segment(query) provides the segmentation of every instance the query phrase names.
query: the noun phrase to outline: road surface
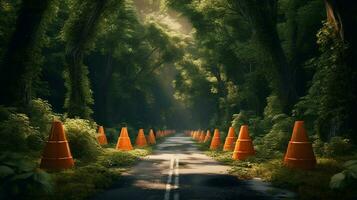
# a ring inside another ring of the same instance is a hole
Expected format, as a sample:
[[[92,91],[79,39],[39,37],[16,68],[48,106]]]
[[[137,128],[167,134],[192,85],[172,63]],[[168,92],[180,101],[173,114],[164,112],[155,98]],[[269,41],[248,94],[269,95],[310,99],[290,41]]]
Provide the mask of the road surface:
[[[294,195],[287,191],[274,188],[269,185],[258,180],[240,180],[234,176],[228,174],[229,167],[217,162],[200,151],[190,137],[187,137],[182,134],[176,134],[175,136],[169,137],[159,144],[152,154],[146,157],[136,165],[128,172],[123,175],[123,178],[106,191],[97,194],[92,200],[193,200],[231,200],[235,199],[239,200],[248,199],[290,199]]]

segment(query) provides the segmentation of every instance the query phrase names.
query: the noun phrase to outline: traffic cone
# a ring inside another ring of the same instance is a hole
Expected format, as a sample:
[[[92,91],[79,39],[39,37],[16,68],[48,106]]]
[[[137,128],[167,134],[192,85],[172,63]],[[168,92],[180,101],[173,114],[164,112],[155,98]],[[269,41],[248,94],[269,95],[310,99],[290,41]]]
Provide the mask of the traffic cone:
[[[198,141],[200,142],[198,143],[204,143],[204,140],[206,135],[205,135],[204,131],[201,131],[200,137]]]
[[[255,155],[255,152],[253,144],[248,131],[248,126],[246,125],[242,125],[240,129],[240,132],[238,138],[236,142],[235,147],[232,158],[235,160],[243,160],[252,155]]]
[[[220,134],[218,129],[216,129],[215,128],[214,133],[210,146],[211,151],[212,150],[216,150],[220,147],[221,143],[220,138]]]
[[[288,145],[287,151],[284,158],[284,164],[289,167],[293,168],[304,169],[306,170],[315,168],[316,164],[316,159],[313,151],[312,144],[312,143],[308,141],[308,136],[304,127],[304,121],[296,121],[294,125],[294,127],[291,139]]]
[[[229,131],[225,140],[224,147],[223,146],[223,151],[233,151],[234,149],[234,142],[236,138],[235,137],[235,132],[233,127],[231,127],[230,126]]]
[[[143,129],[139,129],[138,136],[137,135],[136,141],[135,143],[137,147],[143,147],[147,146],[147,142],[144,134],[144,130]]]
[[[193,137],[192,137],[195,141],[197,137],[197,131],[194,131]]]
[[[70,168],[74,166],[74,162],[66,136],[62,123],[59,121],[53,121],[52,124],[50,135],[48,140],[46,143],[42,156],[40,166],[40,168],[47,169],[57,170]]]
[[[198,132],[198,133],[196,137],[196,141],[199,142],[202,132],[201,130],[199,131]]]
[[[127,127],[122,127],[120,135],[117,142],[116,149],[119,150],[132,150],[133,148],[128,134]]]
[[[104,145],[108,144],[106,136],[104,130],[103,126],[99,126],[97,137],[97,139],[100,145]]]
[[[207,130],[206,135],[204,141],[204,143],[209,142],[211,139],[211,135],[210,130]]]
[[[156,144],[156,141],[154,133],[152,129],[150,129],[149,134],[147,137],[149,138],[147,140],[149,144]]]

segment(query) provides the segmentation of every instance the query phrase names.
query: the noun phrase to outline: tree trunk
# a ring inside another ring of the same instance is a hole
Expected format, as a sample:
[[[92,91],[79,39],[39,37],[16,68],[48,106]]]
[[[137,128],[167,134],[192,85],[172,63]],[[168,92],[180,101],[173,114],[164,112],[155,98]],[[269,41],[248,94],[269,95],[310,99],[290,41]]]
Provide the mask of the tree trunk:
[[[357,112],[357,46],[357,19],[356,15],[357,11],[357,1],[341,0],[324,0],[326,5],[327,21],[334,25],[335,31],[342,41],[346,44],[346,48],[342,59],[345,65],[344,74],[348,74],[343,78],[345,88],[339,88],[343,91],[349,91],[343,94],[338,98],[341,99],[340,105],[343,109],[346,116],[342,123],[342,127],[345,129],[349,129],[352,138],[357,142],[357,123],[355,123],[355,115]]]
[[[292,75],[292,71],[289,65],[285,54],[282,47],[277,30],[276,23],[276,17],[277,13],[276,8],[276,1],[266,0],[247,0],[243,1],[237,2],[236,3],[237,8],[244,11],[249,17],[255,31],[255,35],[258,41],[270,59],[274,69],[273,71],[277,76],[276,80],[268,77],[268,79],[274,81],[273,85],[275,90],[276,91],[283,106],[283,111],[288,114],[290,113],[292,107],[296,101],[297,97]]]
[[[45,14],[49,7],[51,0],[27,0],[22,2],[17,19],[15,29],[9,42],[9,45],[4,55],[3,61],[0,70],[1,78],[0,76],[1,92],[0,104],[11,106],[18,106],[22,108],[26,108],[33,96],[32,87],[33,79],[37,77],[40,71],[39,68],[38,57],[36,57],[40,47],[39,40],[42,36],[40,34]]]
[[[67,88],[67,92],[65,105],[69,117],[79,117],[89,119],[92,112],[90,107],[93,103],[90,87],[90,82],[88,76],[88,69],[83,63],[83,58],[87,50],[88,43],[91,42],[92,37],[94,37],[97,26],[101,16],[104,11],[107,0],[103,0],[99,1],[94,1],[92,6],[85,7],[85,8],[71,25],[69,29],[74,36],[68,41],[67,48],[66,60],[68,72]]]

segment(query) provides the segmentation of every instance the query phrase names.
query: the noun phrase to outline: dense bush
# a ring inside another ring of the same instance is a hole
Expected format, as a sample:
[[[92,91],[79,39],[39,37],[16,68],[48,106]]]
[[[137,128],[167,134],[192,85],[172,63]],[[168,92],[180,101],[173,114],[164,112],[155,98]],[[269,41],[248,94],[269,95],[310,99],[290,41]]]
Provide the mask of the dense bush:
[[[342,189],[350,187],[351,188],[357,184],[357,160],[350,160],[343,164],[344,169],[342,172],[338,173],[331,177],[330,183],[330,187],[333,189]]]
[[[30,121],[31,125],[34,127],[38,127],[40,133],[46,137],[48,136],[49,131],[51,127],[51,123],[53,120],[55,116],[55,114],[53,113],[51,105],[45,100],[39,99],[39,98],[31,101],[30,104],[28,114]]]
[[[89,121],[90,120],[78,119],[68,119],[64,123],[65,130],[69,141],[69,144],[73,157],[77,159],[89,160],[98,158],[96,157],[101,153],[101,148],[97,141],[96,136],[96,124]]]
[[[352,147],[350,140],[342,137],[336,136],[337,137],[332,137],[328,143],[325,143],[324,147],[324,151],[326,156],[338,156],[347,155],[351,153]]]
[[[53,173],[55,183],[58,187],[55,188],[54,193],[56,195],[49,196],[45,199],[57,200],[64,199],[79,200],[86,199],[103,188],[109,187],[113,182],[115,180],[119,178],[120,173],[116,173],[107,169],[107,168],[95,163],[76,169],[68,170],[54,174]]]
[[[120,134],[120,130],[119,130],[115,128],[105,128],[105,133],[107,137],[108,143],[116,143],[119,135]]]
[[[239,131],[241,126],[243,125],[247,125],[248,123],[248,118],[250,117],[248,117],[246,112],[242,111],[241,112],[237,114],[233,114],[233,118],[232,125],[235,129],[237,131]]]
[[[38,193],[48,193],[52,191],[52,184],[50,176],[45,172],[41,170],[36,168],[34,163],[29,161],[22,156],[18,154],[10,153],[3,153],[0,157],[0,199],[33,199],[32,196]]]
[[[272,95],[268,97],[267,98],[267,104],[264,110],[264,118],[270,121],[273,121],[276,116],[282,113],[282,110],[283,108],[280,101],[279,100],[277,96],[273,95]]]
[[[293,119],[283,114],[281,114],[272,118],[274,124],[271,130],[267,134],[262,137],[258,138],[254,141],[257,146],[257,150],[258,152],[263,154],[268,157],[273,156],[278,152],[283,152],[286,150],[288,143],[290,139],[293,126]]]
[[[336,137],[332,137],[329,142],[324,142],[320,139],[316,139],[313,144],[314,150],[317,155],[328,157],[334,157],[338,156],[349,155],[351,152],[353,147],[349,139],[337,136]]]
[[[0,122],[0,138],[1,136],[0,144],[0,148],[2,151],[6,150],[19,151],[23,151],[30,147],[35,146],[31,144],[28,146],[27,138],[37,138],[40,134],[37,128],[31,126],[29,118],[24,114],[15,113],[11,113],[6,120]]]

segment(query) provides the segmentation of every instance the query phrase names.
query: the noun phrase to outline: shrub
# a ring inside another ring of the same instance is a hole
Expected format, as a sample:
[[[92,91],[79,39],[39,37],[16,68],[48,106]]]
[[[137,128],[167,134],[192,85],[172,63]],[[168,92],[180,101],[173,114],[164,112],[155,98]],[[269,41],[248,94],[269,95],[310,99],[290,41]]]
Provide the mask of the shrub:
[[[114,128],[105,128],[105,133],[107,137],[108,142],[111,143],[116,143],[119,135],[120,131]]]
[[[0,122],[8,119],[10,114],[15,113],[16,109],[15,108],[11,108],[0,105]]]
[[[45,172],[39,169],[35,168],[34,164],[18,154],[12,153],[5,153],[0,156],[0,199],[32,199],[33,193],[48,193],[52,191],[52,184],[50,176]]]
[[[337,156],[346,155],[351,153],[352,147],[351,143],[349,139],[337,136],[336,137],[332,137],[329,142],[324,144],[324,156]]]
[[[97,141],[96,136],[96,124],[89,121],[90,120],[78,119],[66,119],[64,124],[67,135],[69,142],[69,144],[73,157],[77,159],[89,160],[98,158],[96,157],[101,153],[101,148]]]
[[[314,152],[316,155],[323,156],[324,154],[324,147],[325,143],[319,138],[318,138],[314,139],[314,140],[312,144]]]
[[[281,103],[276,95],[272,95],[268,97],[267,98],[267,105],[264,110],[264,118],[271,121],[273,120],[273,118],[282,113],[282,107]]]
[[[330,184],[330,188],[335,189],[343,189],[349,187],[353,187],[357,182],[357,160],[350,160],[343,164],[344,169],[342,172],[338,173],[331,177]]]
[[[79,200],[86,199],[100,190],[104,188],[108,187],[112,184],[114,180],[118,179],[120,174],[109,170],[101,165],[95,163],[76,169],[68,170],[61,172],[53,174],[55,182],[57,186],[54,192],[57,195],[50,196],[45,199],[53,199],[57,200],[64,199]]]
[[[34,136],[39,135],[39,131],[35,128],[30,125],[30,122],[28,117],[24,114],[13,113],[8,116],[8,119],[1,122],[0,123],[0,138],[1,136],[0,145],[0,149],[2,150],[23,151],[27,149],[28,147],[27,142],[28,144],[27,140],[29,136]],[[31,144],[30,147],[32,146]]]
[[[55,114],[53,113],[51,105],[46,101],[39,98],[31,101],[30,104],[28,114],[30,121],[31,125],[34,127],[38,127],[38,128],[40,132],[44,137],[48,136],[51,127],[51,123],[53,120],[55,116]]]
[[[133,165],[138,159],[142,157],[147,155],[150,151],[150,149],[136,149],[132,151],[119,151],[111,149],[107,149],[105,153],[101,156],[98,158],[98,162],[105,167],[109,168],[112,167],[125,167]]]
[[[268,133],[264,136],[254,141],[256,143],[257,147],[257,151],[263,155],[264,156],[274,156],[276,151],[280,152],[284,152],[286,149],[291,136],[291,133],[293,125],[293,120],[291,117],[287,117],[286,115],[281,114],[271,118],[274,122],[274,124],[272,128],[269,133]]]
[[[248,117],[246,112],[242,111],[241,110],[239,114],[233,114],[233,118],[232,125],[235,129],[235,130],[239,131],[241,126],[247,124],[248,124]]]

